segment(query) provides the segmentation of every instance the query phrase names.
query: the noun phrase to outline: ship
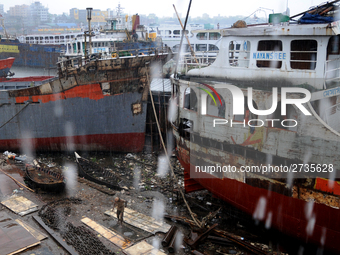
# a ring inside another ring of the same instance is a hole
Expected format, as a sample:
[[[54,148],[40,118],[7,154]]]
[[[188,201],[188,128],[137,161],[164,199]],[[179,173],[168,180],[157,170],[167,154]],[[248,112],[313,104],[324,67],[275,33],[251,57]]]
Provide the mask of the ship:
[[[42,85],[19,89],[0,90],[0,102],[1,110],[0,117],[1,121],[0,128],[0,146],[1,150],[28,151],[32,153],[36,151],[107,151],[136,152],[141,151],[144,147],[147,99],[151,77],[152,66],[156,68],[158,64],[162,65],[171,54],[167,48],[149,48],[147,54],[130,55],[122,57],[118,55],[114,57],[97,54],[96,58],[82,57],[63,59],[57,63],[57,76],[51,79],[43,81]]]
[[[11,68],[15,59],[12,57],[11,57],[4,59],[0,59],[0,80],[6,78],[7,76],[11,76],[10,68]]]
[[[337,17],[339,6],[333,1],[313,8],[298,15],[290,16],[280,13],[269,14],[269,23],[252,25],[244,23],[221,30],[222,38],[220,50],[215,61],[210,66],[203,68],[183,67],[171,77],[173,95],[171,103],[177,111],[170,117],[176,142],[176,154],[184,169],[185,191],[189,192],[205,189],[221,199],[252,216],[255,222],[261,223],[267,228],[274,228],[305,243],[315,245],[323,250],[340,253],[340,177],[338,172],[340,165],[339,153],[340,149],[340,23]]]
[[[5,58],[14,57],[15,59],[13,66],[24,66],[28,67],[49,68],[55,68],[59,57],[61,53],[65,51],[65,46],[60,44],[47,44],[49,45],[35,44],[22,43],[17,39],[12,39],[2,38],[0,41],[0,58]]]
[[[47,34],[41,33],[22,35],[12,39],[8,35],[0,40],[0,58],[15,57],[14,66],[36,67],[50,69],[55,69],[60,57],[64,57],[85,56],[89,51],[85,53],[85,49],[89,47],[89,36],[92,40],[91,45],[91,53],[99,53],[112,54],[123,49],[129,50],[138,49],[144,49],[148,47],[156,47],[160,43],[153,42],[148,38],[147,31],[140,23],[139,14],[128,17],[122,16],[122,9],[119,4],[117,8],[117,15],[113,17],[107,17],[105,26],[98,26],[93,29],[90,28],[91,32],[87,31],[84,28],[78,29],[82,31],[63,33],[51,33]]]

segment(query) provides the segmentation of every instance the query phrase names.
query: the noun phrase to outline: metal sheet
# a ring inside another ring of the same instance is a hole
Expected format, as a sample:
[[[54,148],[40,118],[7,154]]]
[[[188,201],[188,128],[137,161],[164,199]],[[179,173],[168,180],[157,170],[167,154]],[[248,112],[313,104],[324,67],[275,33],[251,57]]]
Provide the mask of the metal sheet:
[[[46,239],[47,237],[48,236],[44,234],[40,231],[31,226],[27,223],[23,221],[20,219],[18,219],[14,220],[18,223],[34,236],[34,237],[40,241]]]
[[[20,252],[30,247],[40,244],[40,241],[33,236],[24,228],[7,215],[8,214],[4,212],[0,212],[0,254],[15,254]]]

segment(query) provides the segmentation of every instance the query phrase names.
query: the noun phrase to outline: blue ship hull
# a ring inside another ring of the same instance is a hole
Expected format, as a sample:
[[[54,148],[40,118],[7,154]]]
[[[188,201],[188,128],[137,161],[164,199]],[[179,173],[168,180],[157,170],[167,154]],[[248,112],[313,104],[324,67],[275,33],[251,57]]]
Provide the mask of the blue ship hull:
[[[56,64],[58,60],[58,58],[65,48],[65,46],[61,45],[43,45],[33,44],[21,43],[17,40],[6,41],[5,39],[2,39],[0,43],[0,59],[11,57],[14,57],[15,59],[13,66],[39,67],[40,68],[56,68]]]

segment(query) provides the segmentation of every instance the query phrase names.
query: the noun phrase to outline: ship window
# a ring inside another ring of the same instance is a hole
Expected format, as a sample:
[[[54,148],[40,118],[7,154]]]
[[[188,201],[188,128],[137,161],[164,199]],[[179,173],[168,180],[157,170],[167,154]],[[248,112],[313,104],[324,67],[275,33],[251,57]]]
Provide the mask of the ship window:
[[[340,54],[340,46],[339,48],[340,40],[339,41],[340,36],[338,35],[336,36],[332,36],[329,41],[327,48],[327,55],[333,55],[331,54],[338,55]]]
[[[197,98],[196,94],[194,90],[190,88],[188,88],[185,90],[184,99],[184,108],[187,109],[192,110],[197,112]]]
[[[290,59],[291,57],[290,64],[292,69],[294,69],[315,70],[316,66],[317,56],[317,41],[315,40],[295,40],[291,41],[291,52]]]
[[[172,32],[176,35],[180,35],[180,30],[175,30]]]
[[[326,79],[326,84],[331,86],[333,82],[334,84],[340,76],[340,68],[339,64],[340,56],[340,37],[339,35],[337,36],[332,36],[329,40],[327,48],[327,58],[325,71]]]
[[[184,52],[191,52],[190,46],[188,44],[184,44],[183,46],[182,44],[182,48],[181,51]],[[174,46],[173,46],[172,50],[173,52],[177,52],[179,51],[179,47],[180,45],[178,44]],[[191,47],[194,48],[194,46],[195,45],[191,44]]]
[[[196,36],[198,40],[207,40],[207,33],[201,32],[199,34],[198,32]]]
[[[211,32],[213,33],[209,33],[209,40],[218,40],[221,36],[221,34],[217,32]]]
[[[218,94],[221,100],[222,104],[222,106],[219,100],[215,94],[211,94],[214,96],[215,102],[208,94],[207,99],[207,115],[215,116],[223,118],[225,118],[225,114],[226,108],[225,102],[223,98],[220,94]]]
[[[248,41],[231,41],[229,44],[229,62],[230,66],[239,67],[247,67],[249,66],[250,52],[250,42]]]
[[[209,45],[209,51],[219,51],[219,49],[216,45],[210,44]]]
[[[196,51],[207,51],[207,44],[196,44]]]
[[[282,64],[282,60],[286,59],[286,53],[282,53],[282,42],[279,40],[261,40],[260,42],[259,40],[257,52],[253,53],[253,58],[257,60],[256,63],[257,67],[262,68],[281,68]]]

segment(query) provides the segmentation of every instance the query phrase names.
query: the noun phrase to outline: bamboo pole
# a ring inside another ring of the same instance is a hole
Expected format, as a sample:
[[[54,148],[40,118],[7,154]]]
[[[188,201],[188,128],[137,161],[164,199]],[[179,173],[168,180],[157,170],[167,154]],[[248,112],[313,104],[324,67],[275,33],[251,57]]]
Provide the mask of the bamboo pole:
[[[4,171],[0,169],[1,172],[10,178],[16,183],[20,186],[24,187],[25,188],[34,193],[35,191],[31,189],[25,185],[18,181],[8,174],[4,172]]]
[[[182,28],[182,30],[187,40],[189,46],[191,50],[191,52],[197,64],[199,63],[195,55],[195,53],[191,45],[188,37],[184,29],[184,27],[181,21],[176,9],[174,3],[173,5],[174,9],[178,19]],[[180,54],[180,53],[181,52],[177,53]]]

